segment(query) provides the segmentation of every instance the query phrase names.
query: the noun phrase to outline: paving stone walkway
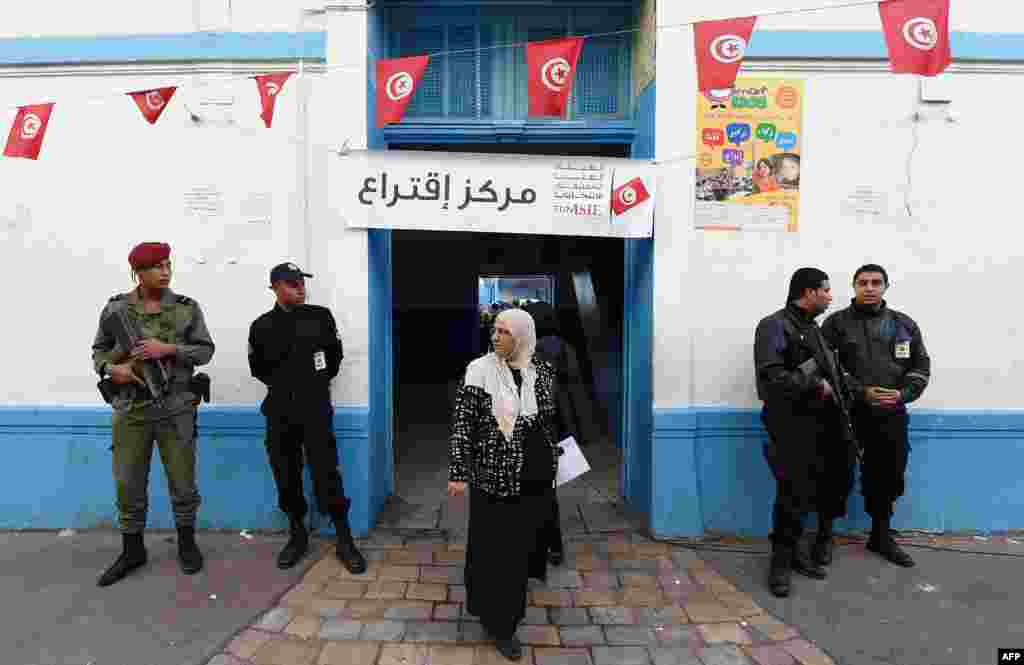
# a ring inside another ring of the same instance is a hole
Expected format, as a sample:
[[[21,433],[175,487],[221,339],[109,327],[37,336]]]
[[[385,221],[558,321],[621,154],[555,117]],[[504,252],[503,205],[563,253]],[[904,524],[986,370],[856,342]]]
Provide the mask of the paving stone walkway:
[[[532,580],[527,617],[518,634],[526,647],[522,665],[835,665],[831,658],[795,630],[771,616],[689,550],[650,540],[636,533],[582,535],[568,539],[566,564],[550,570],[545,584]],[[508,665],[485,635],[478,621],[464,611],[465,589],[463,585],[464,544],[437,536],[378,532],[359,543],[370,564],[366,575],[352,576],[342,567],[326,544],[319,547],[320,561],[255,623],[239,633],[208,665]]]

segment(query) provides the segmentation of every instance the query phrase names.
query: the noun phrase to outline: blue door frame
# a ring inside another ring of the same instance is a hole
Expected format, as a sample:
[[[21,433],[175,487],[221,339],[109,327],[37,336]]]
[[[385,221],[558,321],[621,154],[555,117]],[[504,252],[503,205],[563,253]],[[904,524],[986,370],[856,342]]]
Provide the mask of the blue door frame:
[[[653,238],[625,240],[624,247],[624,313],[621,422],[618,444],[623,453],[621,484],[623,497],[630,510],[650,518],[654,506],[652,457],[653,435]],[[653,159],[655,155],[655,85],[652,81],[633,101],[626,118],[579,119],[571,122],[542,122],[523,119],[517,113],[498,119],[439,119],[406,121],[383,130],[371,125],[366,142],[369,149],[386,149],[389,142],[434,144],[453,143],[621,143],[630,145],[632,159]],[[393,453],[394,373],[392,303],[392,236],[390,230],[370,230],[368,240],[370,368],[370,464],[369,493],[373,520],[387,497],[394,492]],[[378,57],[392,57],[388,21],[382,12],[371,12],[368,23],[371,72]],[[375,92],[372,77],[367,78],[367,118],[375,118]]]

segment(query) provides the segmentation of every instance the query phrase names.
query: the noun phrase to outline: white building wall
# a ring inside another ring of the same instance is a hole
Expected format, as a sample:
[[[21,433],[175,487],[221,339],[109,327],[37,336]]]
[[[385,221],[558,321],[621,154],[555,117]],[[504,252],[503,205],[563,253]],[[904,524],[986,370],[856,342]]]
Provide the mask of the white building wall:
[[[140,2],[136,0],[104,0],[100,2],[82,2],[75,0],[52,0],[48,2],[17,3],[6,9],[0,29],[0,38],[25,37],[87,36],[117,34],[162,34],[212,30],[246,32],[295,31],[303,9],[323,7],[324,3],[306,0],[177,0],[166,2]]]
[[[773,30],[874,30],[880,28],[877,2],[869,0],[860,5],[848,0],[787,0],[783,2],[772,2],[745,0],[721,0],[684,3],[661,0],[658,4],[659,25],[672,25],[700,20],[710,20],[741,16],[759,16],[757,28]],[[951,30],[991,33],[1012,32],[1024,22],[1024,8],[1017,3],[1008,3],[1001,0],[951,0]],[[821,10],[789,14],[773,14],[777,12],[815,8]],[[829,5],[847,5],[833,8]]]
[[[39,161],[0,158],[0,280],[16,288],[17,309],[0,328],[6,378],[0,382],[0,405],[100,405],[88,352],[101,309],[111,295],[132,289],[126,254],[139,241],[164,240],[172,245],[175,270],[172,288],[200,301],[218,349],[207,370],[214,380],[214,399],[221,404],[254,404],[266,391],[249,373],[246,357],[248,324],[274,304],[267,280],[270,266],[292,259],[312,273],[310,301],[332,307],[341,330],[347,356],[333,392],[337,405],[368,405],[367,243],[365,231],[347,231],[341,211],[330,206],[330,181],[345,162],[327,151],[347,139],[365,147],[365,69],[326,72],[316,66],[289,80],[278,100],[272,129],[263,127],[255,82],[246,76],[276,67],[235,66],[232,74],[192,74],[212,69],[99,67],[7,73],[0,96],[0,124],[6,133],[18,104],[56,101]],[[330,61],[364,62],[365,26],[365,14],[344,12],[331,19]],[[124,92],[176,84],[182,85],[156,125],[150,127]],[[194,188],[206,188],[220,203],[220,213],[200,215],[187,212],[186,197]],[[201,105],[210,98],[230,102],[227,112],[235,124]],[[205,118],[198,125],[191,120],[189,109]]]
[[[945,122],[945,111],[924,109],[924,122],[918,125],[919,144],[910,162],[917,84],[913,77],[892,75],[881,68],[859,73],[851,66],[833,71],[805,64],[802,70],[784,67],[772,74],[806,80],[800,232],[788,234],[693,231],[693,160],[686,160],[664,167],[655,240],[655,407],[714,406],[752,407],[758,405],[754,385],[752,345],[756,321],[782,306],[790,274],[803,265],[819,265],[832,275],[834,311],[850,302],[852,272],[866,261],[887,266],[893,283],[887,300],[919,321],[933,359],[934,381],[919,405],[926,408],[979,409],[1024,408],[1021,389],[1024,354],[1019,351],[1024,315],[1013,303],[1013,285],[1024,279],[1024,265],[1018,245],[1022,235],[1013,208],[1019,177],[1007,157],[1024,149],[1024,138],[1017,132],[999,131],[1021,98],[1018,68],[961,68],[952,77],[954,123]],[[682,64],[657,82],[657,157],[664,161],[695,153],[695,75],[690,28],[660,33],[657,60]],[[999,23],[966,3],[956,3],[956,29],[984,31],[1024,26],[1020,10],[1005,8]],[[840,203],[858,187],[870,187],[886,196],[885,212],[877,217],[843,215]],[[839,15],[859,10],[835,10],[835,26],[801,18],[772,19],[771,27],[850,28]],[[658,3],[660,26],[689,21],[692,11],[674,3]],[[756,11],[749,3],[717,2],[709,10],[718,15]],[[983,138],[997,136],[998,147]]]

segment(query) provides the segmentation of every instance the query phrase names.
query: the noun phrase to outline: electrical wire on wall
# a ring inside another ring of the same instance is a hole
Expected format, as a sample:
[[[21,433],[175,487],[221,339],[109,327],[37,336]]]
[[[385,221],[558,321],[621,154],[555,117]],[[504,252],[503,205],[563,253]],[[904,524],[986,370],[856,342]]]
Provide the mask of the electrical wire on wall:
[[[906,160],[906,181],[904,197],[904,202],[908,217],[913,217],[913,212],[911,204],[911,196],[913,184],[913,161],[919,145],[919,126],[922,120],[921,112],[916,111],[911,118],[912,140],[911,147]]]

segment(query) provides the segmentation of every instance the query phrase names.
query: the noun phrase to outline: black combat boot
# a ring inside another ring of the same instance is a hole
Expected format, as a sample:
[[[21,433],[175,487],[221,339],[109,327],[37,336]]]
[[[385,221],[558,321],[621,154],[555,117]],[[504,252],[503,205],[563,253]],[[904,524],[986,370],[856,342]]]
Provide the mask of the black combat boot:
[[[202,570],[204,562],[203,556],[198,547],[195,541],[195,532],[194,527],[181,527],[177,529],[178,533],[178,558],[180,567],[183,573],[190,575],[194,574]]]
[[[791,589],[791,568],[793,556],[793,548],[773,542],[769,578],[769,586],[772,594],[778,597],[788,597]]]
[[[295,516],[289,515],[290,527],[290,535],[289,539],[277,558],[277,565],[279,569],[288,569],[293,567],[304,557],[308,550],[309,540],[309,535],[302,518]]]
[[[358,575],[366,572],[367,566],[366,560],[357,548],[352,536],[347,518],[338,513],[332,516],[337,535],[336,556],[351,574]]]
[[[109,586],[119,581],[132,571],[146,564],[148,557],[143,541],[143,534],[123,534],[123,551],[116,561],[98,578],[98,586],[103,587]]]
[[[821,566],[812,560],[800,542],[798,540],[793,550],[792,565],[794,571],[812,579],[825,579],[827,576],[827,571]]]
[[[833,560],[834,540],[832,520],[823,520],[819,518],[819,525],[815,541],[811,553],[813,561],[822,566],[827,566],[831,564]]]
[[[874,517],[872,523],[872,532],[865,549],[878,554],[890,562],[900,566],[909,568],[915,566],[915,562],[893,539],[890,530],[890,517],[880,518]]]

